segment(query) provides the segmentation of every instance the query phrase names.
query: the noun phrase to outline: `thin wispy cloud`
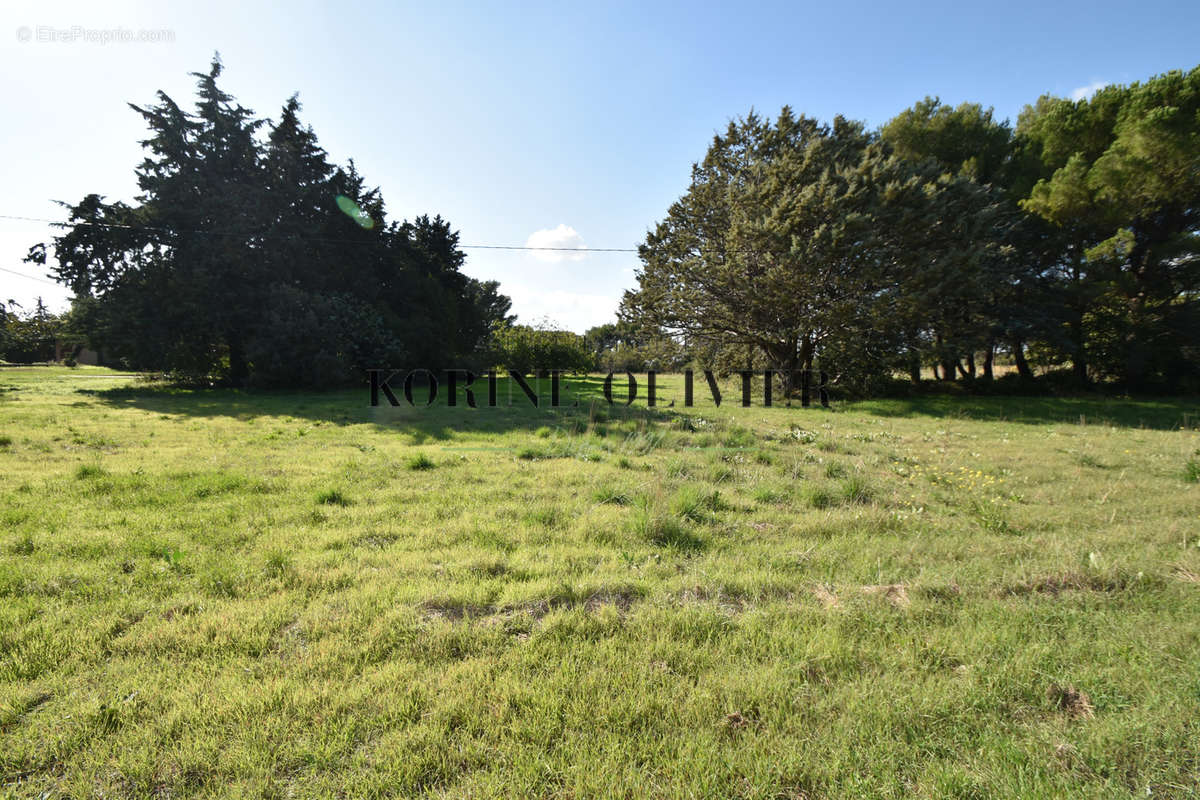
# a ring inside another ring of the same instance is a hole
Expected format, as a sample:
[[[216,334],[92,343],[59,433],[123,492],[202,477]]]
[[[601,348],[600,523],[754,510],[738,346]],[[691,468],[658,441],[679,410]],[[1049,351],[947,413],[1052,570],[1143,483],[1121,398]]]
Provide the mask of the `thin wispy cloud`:
[[[526,247],[539,248],[587,248],[583,238],[574,228],[565,224],[560,224],[555,228],[535,231],[527,238]],[[556,263],[582,260],[586,255],[581,252],[570,252],[545,250],[531,252],[535,259],[549,263]]]
[[[1076,88],[1071,91],[1070,96],[1072,100],[1077,101],[1089,98],[1099,90],[1110,84],[1106,81],[1097,81],[1087,85]]]

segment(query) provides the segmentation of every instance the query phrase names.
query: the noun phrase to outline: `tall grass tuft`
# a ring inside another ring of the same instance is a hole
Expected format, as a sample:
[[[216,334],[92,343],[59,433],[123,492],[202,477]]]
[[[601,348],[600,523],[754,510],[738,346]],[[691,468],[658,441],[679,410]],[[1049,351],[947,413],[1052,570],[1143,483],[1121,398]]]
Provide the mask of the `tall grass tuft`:
[[[606,486],[594,491],[592,496],[594,501],[601,504],[626,505],[631,501],[628,494],[614,487]]]
[[[678,517],[699,523],[705,521],[708,517],[708,512],[714,512],[729,509],[718,490],[706,492],[695,486],[684,486],[677,492],[672,501],[671,511]]]
[[[429,470],[435,468],[435,463],[424,453],[417,453],[407,460],[406,465],[409,470],[418,471]]]
[[[344,507],[351,504],[350,499],[339,489],[334,488],[325,490],[317,494],[316,499],[316,503],[324,505],[335,505]]]
[[[865,504],[870,502],[873,496],[873,491],[865,481],[860,477],[856,475],[844,480],[840,487],[840,496],[843,502],[850,504]]]
[[[82,464],[75,470],[75,477],[80,480],[87,480],[105,476],[107,472],[104,468],[97,464]]]
[[[688,528],[681,519],[666,510],[653,498],[643,495],[639,499],[632,516],[632,525],[635,533],[644,540],[659,547],[665,547],[686,552],[698,551],[704,548],[704,541],[690,532]]]
[[[1200,483],[1200,457],[1192,457],[1185,464],[1183,476],[1185,482],[1192,483]],[[1200,456],[1199,451],[1196,456]]]

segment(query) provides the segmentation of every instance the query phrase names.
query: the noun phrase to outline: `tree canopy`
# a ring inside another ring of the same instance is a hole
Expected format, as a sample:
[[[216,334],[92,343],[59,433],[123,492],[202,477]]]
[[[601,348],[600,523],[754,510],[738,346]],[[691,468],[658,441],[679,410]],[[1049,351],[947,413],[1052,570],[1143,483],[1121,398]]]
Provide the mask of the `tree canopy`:
[[[366,368],[405,363],[448,366],[478,357],[494,323],[507,321],[510,302],[493,282],[480,282],[463,274],[458,234],[439,216],[389,222],[380,189],[369,187],[352,162],[343,167],[332,164],[311,128],[302,123],[298,97],[288,99],[275,122],[258,118],[217,85],[223,65],[215,58],[208,72],[198,73],[195,109],[189,112],[161,91],[153,105],[130,105],[147,123],[146,156],[136,170],[140,193],[132,205],[91,194],[69,208],[64,234],[31,250],[30,260],[45,263],[49,248],[56,257],[55,276],[73,289],[86,314],[90,338],[129,366],[161,370],[185,377],[267,385],[327,385],[354,379]]]
[[[929,161],[913,163],[899,157],[879,135],[840,117],[826,126],[785,108],[773,124],[751,113],[715,138],[704,160],[694,166],[691,186],[642,245],[638,289],[625,295],[622,314],[629,320],[642,320],[689,339],[758,347],[772,366],[789,374],[822,366],[852,379],[889,368],[907,347],[916,347],[917,332],[930,324],[929,313],[940,308],[932,294],[951,300],[950,309],[958,316],[971,313],[962,304],[980,294],[981,275],[1001,263],[1002,200],[994,191],[966,177],[944,173]]]
[[[1071,361],[1077,382],[1111,377],[1131,386],[1177,386],[1200,379],[1200,284],[1200,72],[1164,74],[1141,84],[1108,87],[1080,101],[1045,96],[1026,109],[1014,128],[978,104],[946,105],[926,97],[876,131],[838,116],[828,125],[784,109],[773,123],[752,112],[715,137],[702,160],[693,165],[691,183],[641,245],[637,288],[624,296],[621,321],[699,346],[754,347],[772,368],[789,371],[819,366],[858,386],[902,368],[919,381],[922,366],[933,366],[942,380],[992,379],[996,355],[1011,357],[1021,378],[1031,379],[1030,354],[1046,367]]]

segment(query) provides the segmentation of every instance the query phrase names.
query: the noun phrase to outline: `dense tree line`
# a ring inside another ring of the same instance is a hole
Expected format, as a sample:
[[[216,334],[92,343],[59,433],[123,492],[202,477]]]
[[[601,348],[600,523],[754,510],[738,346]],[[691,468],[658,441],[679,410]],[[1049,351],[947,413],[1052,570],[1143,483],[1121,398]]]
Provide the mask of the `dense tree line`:
[[[147,122],[146,157],[135,171],[141,192],[134,206],[90,194],[71,207],[63,235],[32,249],[28,260],[44,264],[51,249],[57,261],[53,274],[76,293],[73,311],[94,345],[130,367],[165,371],[187,379],[218,379],[240,385],[325,385],[360,378],[365,368],[406,364],[465,366],[480,358],[492,327],[508,321],[509,300],[498,292],[497,282],[479,282],[461,273],[464,258],[456,232],[440,217],[388,222],[381,192],[368,186],[351,161],[345,168],[331,163],[311,128],[301,122],[299,101],[293,95],[274,122],[258,118],[218,86],[222,65],[215,59],[208,73],[199,73],[195,110],[188,112],[163,92],[152,106],[131,106]]]
[[[39,296],[33,309],[24,310],[15,301],[0,302],[0,360],[12,363],[48,362],[54,359],[61,349],[64,335],[68,331],[67,318],[50,312]],[[69,349],[67,356],[73,355],[73,349]]]
[[[627,341],[640,330],[643,342],[666,336],[691,352],[725,353],[730,360],[788,370],[825,368],[844,385],[862,390],[899,371],[919,382],[922,367],[932,367],[940,380],[991,380],[997,355],[1011,359],[1022,379],[1031,379],[1030,357],[1047,366],[1069,365],[1076,381],[1112,380],[1134,386],[1196,386],[1200,372],[1200,68],[1127,86],[1110,86],[1081,101],[1044,96],[1022,113],[1015,128],[975,103],[951,107],[927,98],[875,131],[841,117],[826,125],[784,109],[774,122],[753,114],[730,124],[693,168],[690,186],[641,245],[637,289],[626,293],[620,313]]]

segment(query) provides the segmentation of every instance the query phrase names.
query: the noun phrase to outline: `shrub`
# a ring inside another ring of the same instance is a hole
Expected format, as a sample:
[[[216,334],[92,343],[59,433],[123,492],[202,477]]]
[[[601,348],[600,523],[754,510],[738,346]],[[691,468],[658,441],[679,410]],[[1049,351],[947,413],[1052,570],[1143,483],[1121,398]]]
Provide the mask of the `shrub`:
[[[583,337],[570,331],[551,329],[545,326],[512,325],[496,328],[492,334],[490,347],[492,360],[501,368],[527,374],[539,369],[558,369],[578,373],[586,373],[595,367],[595,360]]]

